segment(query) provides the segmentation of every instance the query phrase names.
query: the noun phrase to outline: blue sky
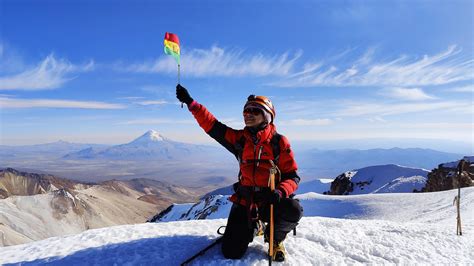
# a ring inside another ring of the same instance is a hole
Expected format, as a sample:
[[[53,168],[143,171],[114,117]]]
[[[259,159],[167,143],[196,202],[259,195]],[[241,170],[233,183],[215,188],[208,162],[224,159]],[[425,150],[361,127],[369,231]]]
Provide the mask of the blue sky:
[[[235,128],[243,128],[242,107],[248,94],[266,95],[271,98],[277,110],[276,124],[279,131],[295,141],[338,140],[379,138],[394,139],[427,139],[460,140],[473,144],[474,46],[474,5],[472,1],[228,1],[61,1],[22,1],[1,0],[0,75],[0,144],[9,145],[34,144],[63,140],[75,142],[116,144],[127,142],[151,128],[174,140],[197,143],[211,143],[211,139],[203,133],[187,110],[181,109],[175,97],[177,68],[173,58],[163,53],[163,38],[166,31],[178,34],[181,42],[181,82],[198,102],[203,103],[222,121]]]

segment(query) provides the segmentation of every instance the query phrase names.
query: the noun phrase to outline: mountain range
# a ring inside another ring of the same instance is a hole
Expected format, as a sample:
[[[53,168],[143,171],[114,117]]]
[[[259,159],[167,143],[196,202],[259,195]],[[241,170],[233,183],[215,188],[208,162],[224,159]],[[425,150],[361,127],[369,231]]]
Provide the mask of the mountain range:
[[[388,149],[379,149],[359,150],[351,149],[329,150],[322,150],[316,149],[306,150],[296,153],[296,158],[299,166],[308,176],[315,175],[322,177],[333,178],[348,169],[356,169],[370,166],[392,164],[407,166],[408,167],[421,168],[430,170],[438,166],[439,162],[444,162],[457,160],[464,155],[459,154],[443,152],[430,149],[412,148],[408,148],[402,149],[397,147]]]
[[[81,232],[85,230],[115,225],[145,222],[158,212],[173,203],[180,202],[193,202],[207,190],[200,188],[182,187],[158,181],[145,179],[135,179],[123,181],[114,180],[98,183],[87,183],[60,178],[53,175],[40,174],[23,172],[8,168],[0,171],[0,246],[19,244],[39,240],[49,237]]]
[[[89,182],[96,182],[114,179],[122,180],[126,179],[143,178],[159,180],[185,186],[212,186],[218,188],[231,184],[237,180],[238,168],[235,157],[222,147],[190,144],[175,141],[153,130],[150,130],[128,143],[117,145],[83,144],[69,143],[62,141],[47,144],[24,146],[0,146],[1,167],[5,168],[9,167],[31,172],[53,174],[57,176]],[[427,149],[411,148],[404,149],[398,148],[389,149],[374,149],[366,150],[344,149],[339,150],[299,149],[294,150],[299,169],[299,173],[303,181],[308,181],[323,178],[333,179],[342,172],[352,169],[356,169],[376,165],[394,164],[417,168],[433,169],[441,162],[454,161],[463,155]]]
[[[69,153],[63,156],[64,159],[97,159],[120,160],[168,160],[181,161],[192,160],[198,158],[206,157],[210,160],[215,160],[219,159],[219,155],[222,151],[216,147],[183,143],[174,141],[165,137],[153,130],[149,130],[145,134],[126,144],[116,145],[111,147],[99,148],[90,147],[76,152]]]

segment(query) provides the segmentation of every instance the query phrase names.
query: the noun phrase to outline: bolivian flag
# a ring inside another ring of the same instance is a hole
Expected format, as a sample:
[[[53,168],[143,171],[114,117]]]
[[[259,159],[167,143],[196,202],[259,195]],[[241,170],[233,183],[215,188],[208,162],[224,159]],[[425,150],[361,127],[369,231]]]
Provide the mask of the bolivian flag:
[[[174,57],[178,65],[180,64],[180,52],[179,39],[177,35],[175,34],[166,32],[165,34],[164,45],[164,51],[165,53]]]

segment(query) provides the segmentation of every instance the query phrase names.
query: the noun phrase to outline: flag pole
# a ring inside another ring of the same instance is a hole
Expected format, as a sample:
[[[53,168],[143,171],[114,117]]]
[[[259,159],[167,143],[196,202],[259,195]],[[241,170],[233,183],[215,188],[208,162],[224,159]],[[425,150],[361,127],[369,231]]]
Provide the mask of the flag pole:
[[[178,84],[180,84],[180,64],[178,64]],[[183,108],[183,103],[181,103],[181,108]]]

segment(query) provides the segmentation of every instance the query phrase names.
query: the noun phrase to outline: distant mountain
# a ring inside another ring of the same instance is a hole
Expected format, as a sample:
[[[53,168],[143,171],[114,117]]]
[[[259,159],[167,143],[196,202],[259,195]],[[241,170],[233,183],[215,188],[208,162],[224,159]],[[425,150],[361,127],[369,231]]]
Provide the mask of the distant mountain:
[[[402,193],[420,191],[424,187],[429,170],[413,168],[390,164],[392,165],[384,165],[372,166],[345,172],[335,178],[331,185],[330,190],[327,194],[334,195],[353,195],[362,194],[385,193]]]
[[[182,187],[163,182],[145,179],[135,179],[124,181],[115,180],[107,181],[97,184],[80,182],[57,177],[52,175],[21,172],[11,168],[0,170],[0,246],[18,244],[60,235],[76,233],[89,229],[115,225],[144,222],[157,212],[164,209],[172,203],[193,202],[204,192],[202,189]]]
[[[188,144],[171,140],[165,137],[153,130],[149,130],[147,133],[128,143],[114,146],[103,149],[88,148],[77,152],[67,154],[62,158],[69,159],[108,159],[131,160],[146,160],[150,159],[159,160],[187,160],[191,158],[200,158],[204,157],[219,158],[219,154],[221,154],[223,150],[211,146]]]
[[[395,164],[410,167],[429,169],[433,169],[441,162],[452,161],[462,157],[462,155],[437,151],[429,149],[409,148],[405,149],[397,148],[381,149],[357,150],[350,149],[334,150],[313,150],[296,153],[296,158],[302,175],[307,175],[319,177],[333,177],[348,169],[357,169],[369,166],[378,165]]]
[[[21,172],[11,168],[0,170],[0,200],[12,196],[27,196],[46,193],[61,189],[67,189],[71,190],[80,189],[85,189],[93,185],[90,183],[83,183],[71,180],[60,178],[52,175]]]
[[[88,148],[101,149],[109,146],[108,145],[96,144],[89,144],[73,143],[60,140],[60,141],[50,143],[33,145],[14,146],[0,145],[0,158],[5,157],[5,158],[14,157],[40,157],[49,156],[57,158],[61,157],[65,154],[76,152]]]

